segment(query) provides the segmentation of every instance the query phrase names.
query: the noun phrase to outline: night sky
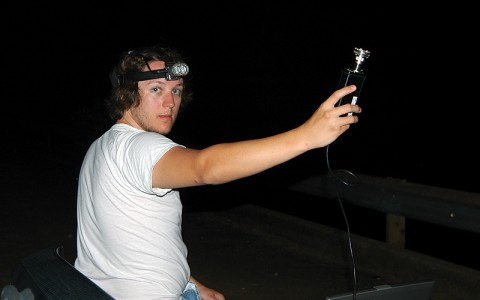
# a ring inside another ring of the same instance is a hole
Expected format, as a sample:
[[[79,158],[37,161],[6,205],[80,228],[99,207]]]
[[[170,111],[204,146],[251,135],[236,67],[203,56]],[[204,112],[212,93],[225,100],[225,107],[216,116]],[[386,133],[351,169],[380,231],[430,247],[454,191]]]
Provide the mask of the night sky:
[[[103,111],[103,100],[110,91],[109,73],[122,52],[144,46],[166,43],[181,50],[190,66],[191,86],[195,100],[180,116],[170,137],[179,143],[200,148],[216,143],[264,137],[290,129],[302,123],[337,88],[341,68],[353,67],[355,46],[372,52],[363,67],[367,77],[359,102],[363,109],[359,122],[329,147],[329,160],[331,167],[374,176],[399,178],[412,182],[478,193],[480,189],[476,173],[479,168],[478,149],[479,110],[476,40],[474,9],[464,6],[434,6],[421,9],[414,5],[389,3],[384,7],[358,4],[327,6],[320,1],[278,3],[247,2],[168,4],[164,1],[111,3],[107,8],[83,2],[68,3],[68,7],[22,2],[2,11],[1,83],[3,147],[47,154],[78,170],[84,153],[92,141],[103,133],[111,124]],[[219,195],[246,196],[239,190],[249,185],[254,191],[264,188],[272,190],[287,186],[310,176],[327,172],[325,149],[318,149],[256,176],[226,185],[230,190],[215,187]],[[3,156],[8,161],[23,159]]]
[[[370,175],[400,178],[410,181],[479,193],[475,172],[479,166],[477,150],[478,108],[473,40],[473,20],[467,7],[437,7],[423,11],[414,6],[366,7],[325,7],[317,1],[284,5],[249,2],[221,4],[166,5],[162,1],[152,2],[125,2],[106,8],[83,4],[69,8],[34,4],[4,12],[2,58],[2,95],[4,106],[4,132],[10,135],[27,134],[32,141],[52,141],[57,144],[85,147],[109,125],[103,114],[103,98],[110,92],[108,73],[121,52],[142,46],[164,43],[173,45],[183,52],[190,66],[195,101],[180,117],[171,137],[190,146],[201,147],[214,143],[261,137],[287,130],[303,122],[324,99],[336,88],[341,68],[352,67],[354,46],[372,52],[363,67],[367,77],[360,99],[363,110],[360,122],[331,146],[330,157],[332,166]],[[315,168],[305,168],[302,172],[320,173],[326,170],[324,150],[317,150],[296,160],[302,168],[313,160]]]
[[[109,121],[103,115],[102,99],[110,92],[108,74],[121,52],[144,46],[162,43],[174,45],[184,53],[190,66],[195,101],[180,117],[171,137],[188,145],[202,147],[213,143],[260,137],[280,132],[301,124],[336,87],[341,68],[352,67],[354,46],[369,50],[372,54],[363,66],[367,77],[360,99],[364,112],[359,123],[330,147],[330,157],[332,166],[370,175],[401,178],[409,181],[475,192],[480,192],[475,173],[479,166],[477,146],[478,129],[475,54],[472,10],[467,7],[435,7],[428,10],[406,5],[384,7],[380,6],[326,7],[317,1],[291,4],[248,2],[221,4],[166,4],[162,1],[152,2],[121,2],[106,8],[77,2],[71,8],[33,4],[6,11],[2,20],[2,89],[4,126],[3,131],[8,134],[26,133],[32,141],[53,141],[60,144],[85,147],[106,128]],[[315,168],[304,168],[304,172],[320,173],[326,170],[324,150],[317,150],[297,160],[299,167],[305,161],[314,160]]]

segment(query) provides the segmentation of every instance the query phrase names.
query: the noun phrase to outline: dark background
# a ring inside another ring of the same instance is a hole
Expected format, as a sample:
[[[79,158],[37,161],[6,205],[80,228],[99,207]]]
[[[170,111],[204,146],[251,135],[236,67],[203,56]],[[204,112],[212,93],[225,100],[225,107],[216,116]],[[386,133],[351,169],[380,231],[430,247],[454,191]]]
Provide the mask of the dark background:
[[[375,176],[399,178],[412,182],[478,193],[478,100],[476,37],[474,10],[470,7],[455,5],[421,8],[404,2],[373,6],[356,3],[334,6],[315,1],[281,4],[260,2],[172,4],[166,1],[112,3],[107,7],[83,2],[69,3],[67,7],[34,3],[23,3],[2,12],[1,83],[3,149],[19,156],[3,155],[3,163],[20,164],[32,155],[41,160],[60,162],[76,175],[84,153],[91,142],[111,125],[103,111],[103,99],[110,90],[108,74],[122,51],[164,42],[179,48],[187,58],[195,100],[179,118],[171,136],[177,142],[199,148],[216,143],[263,137],[290,129],[302,123],[336,88],[342,67],[352,67],[355,46],[372,52],[364,66],[367,77],[360,99],[363,110],[360,121],[330,146],[328,159],[331,167]],[[300,202],[287,192],[288,186],[304,178],[327,172],[325,149],[318,149],[258,175],[221,186],[184,189],[184,201],[187,209],[218,209],[247,202],[283,210],[324,223],[335,204],[327,204],[306,196]],[[426,243],[425,236],[448,237],[440,243],[454,245],[464,252],[450,252],[449,259],[478,268],[469,258],[479,250],[468,247],[477,236],[424,225],[415,228],[424,244],[417,247],[437,249],[445,246]],[[352,208],[353,229],[381,237],[381,227],[365,221],[383,217],[374,213]],[[35,188],[34,174],[23,174],[30,188]],[[340,224],[344,221],[338,216],[332,223]]]

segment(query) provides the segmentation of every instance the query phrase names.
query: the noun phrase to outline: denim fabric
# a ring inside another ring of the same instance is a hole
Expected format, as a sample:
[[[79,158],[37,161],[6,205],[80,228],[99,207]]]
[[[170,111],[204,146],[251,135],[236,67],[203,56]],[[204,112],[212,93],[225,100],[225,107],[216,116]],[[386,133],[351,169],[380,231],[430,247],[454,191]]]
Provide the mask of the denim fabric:
[[[182,295],[181,300],[201,300],[198,290],[196,286],[193,282],[188,282],[188,283]]]

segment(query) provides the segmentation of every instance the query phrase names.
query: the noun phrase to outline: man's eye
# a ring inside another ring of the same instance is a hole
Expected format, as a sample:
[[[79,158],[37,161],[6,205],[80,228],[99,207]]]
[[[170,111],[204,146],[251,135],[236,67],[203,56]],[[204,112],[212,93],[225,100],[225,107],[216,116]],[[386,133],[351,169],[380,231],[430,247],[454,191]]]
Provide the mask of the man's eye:
[[[152,88],[152,91],[156,93],[160,92],[161,90],[161,89],[157,87],[153,87],[155,88]]]
[[[176,95],[181,95],[182,91],[181,89],[174,89],[173,88],[172,93]]]

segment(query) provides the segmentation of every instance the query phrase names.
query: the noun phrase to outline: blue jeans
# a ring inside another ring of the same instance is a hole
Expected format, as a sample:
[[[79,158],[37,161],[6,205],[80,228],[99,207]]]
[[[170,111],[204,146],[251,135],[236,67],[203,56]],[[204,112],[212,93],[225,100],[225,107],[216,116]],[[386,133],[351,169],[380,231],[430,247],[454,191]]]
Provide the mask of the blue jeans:
[[[182,295],[181,300],[201,300],[198,290],[196,286],[193,282],[189,281]]]

